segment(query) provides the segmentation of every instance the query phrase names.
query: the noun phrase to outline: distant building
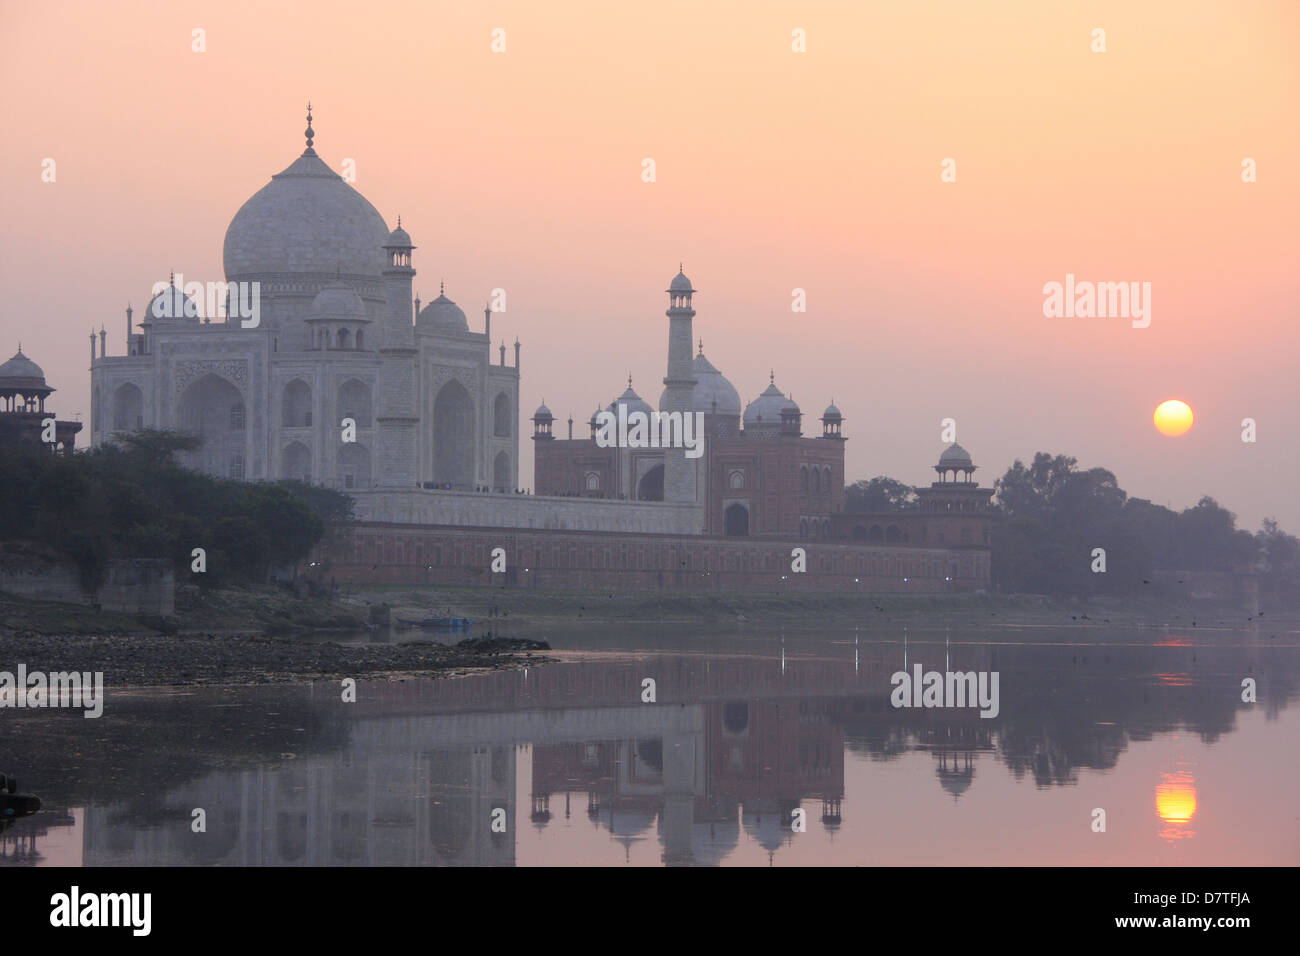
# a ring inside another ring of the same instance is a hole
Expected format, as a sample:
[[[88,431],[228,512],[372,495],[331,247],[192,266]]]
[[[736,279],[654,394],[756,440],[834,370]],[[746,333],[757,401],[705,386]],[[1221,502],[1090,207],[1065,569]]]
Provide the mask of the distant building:
[[[934,469],[940,477],[928,487],[916,487],[917,509],[871,513],[845,513],[835,515],[832,520],[832,535],[838,539],[867,544],[904,545],[927,547],[988,550],[991,544],[992,498],[995,489],[980,486],[972,477],[976,467],[966,449],[955,443],[944,451]]]
[[[538,494],[632,501],[693,501],[703,506],[701,533],[714,535],[829,538],[831,515],[844,507],[844,439],[840,410],[831,404],[822,417],[822,435],[803,437],[801,408],[769,379],[769,387],[742,409],[739,392],[704,355],[702,341],[693,359],[675,354],[684,342],[689,350],[694,288],[680,269],[670,284],[669,374],[658,403],[658,413],[681,411],[704,416],[704,453],[693,461],[676,449],[601,447],[597,441],[599,408],[588,418],[588,437],[574,439],[570,420],[568,438],[555,437],[553,413],[543,404],[534,414],[534,486]],[[606,407],[608,412],[652,416],[655,410],[634,391],[630,376],[627,389]],[[687,474],[684,493],[674,500],[665,490],[673,485],[666,471],[680,462]]]
[[[70,453],[74,448],[76,436],[83,426],[80,421],[58,421],[55,412],[45,408],[46,398],[55,390],[46,383],[42,369],[23,353],[20,344],[17,353],[0,367],[0,447],[12,447],[24,445],[49,447],[54,453]],[[47,436],[53,438],[53,442],[44,440]],[[48,431],[53,424],[53,432]]]

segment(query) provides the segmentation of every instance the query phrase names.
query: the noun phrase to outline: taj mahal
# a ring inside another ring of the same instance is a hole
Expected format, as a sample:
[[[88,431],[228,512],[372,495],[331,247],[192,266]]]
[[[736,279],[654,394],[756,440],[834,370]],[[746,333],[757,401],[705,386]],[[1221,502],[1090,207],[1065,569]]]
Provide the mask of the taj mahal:
[[[142,427],[185,432],[203,439],[185,462],[204,473],[240,480],[297,480],[343,490],[354,498],[360,545],[340,563],[356,575],[393,580],[432,580],[438,566],[452,576],[474,571],[482,556],[462,553],[476,533],[500,529],[525,537],[531,533],[613,534],[569,549],[535,547],[532,560],[510,575],[535,573],[532,565],[569,569],[571,581],[585,580],[578,566],[605,567],[621,582],[701,581],[766,581],[767,551],[714,555],[698,549],[708,539],[811,541],[852,550],[851,560],[827,557],[822,569],[845,582],[987,582],[990,489],[978,487],[969,453],[953,444],[933,467],[941,479],[918,492],[922,507],[911,513],[872,516],[845,512],[845,417],[832,401],[809,436],[800,406],[777,386],[774,370],[749,402],[707,357],[695,334],[695,287],[681,267],[667,282],[665,375],[656,413],[631,385],[609,404],[599,400],[582,436],[562,427],[545,404],[534,411],[528,436],[520,412],[520,342],[492,347],[490,307],[477,330],[445,291],[424,305],[413,293],[415,243],[399,220],[391,231],[375,207],[317,154],[309,106],[305,150],[238,209],[223,237],[226,309],[201,309],[188,285],[160,282],[140,315],[126,308],[123,354],[109,355],[107,330],[91,334],[91,446]],[[704,447],[606,447],[596,441],[598,416],[621,406],[623,412],[692,416],[702,423]],[[533,479],[519,476],[520,440],[534,442]],[[257,320],[245,322],[235,304],[257,289]],[[870,548],[894,549],[895,558],[865,555]]]
[[[188,463],[208,473],[241,479],[297,479],[347,489],[436,487],[514,489],[518,484],[518,343],[513,367],[506,366],[503,343],[498,364],[490,360],[490,312],[481,331],[471,331],[464,311],[443,293],[423,306],[412,298],[412,239],[400,225],[390,231],[375,207],[327,166],[315,152],[309,113],[306,150],[238,209],[224,236],[224,267],[228,283],[257,283],[261,316],[253,329],[234,319],[199,318],[199,305],[173,283],[151,298],[136,324],[128,308],[126,355],[108,357],[103,334],[96,356],[92,337],[92,445],[124,430],[145,427],[186,431],[205,439]],[[354,440],[343,440],[343,419],[355,422]]]

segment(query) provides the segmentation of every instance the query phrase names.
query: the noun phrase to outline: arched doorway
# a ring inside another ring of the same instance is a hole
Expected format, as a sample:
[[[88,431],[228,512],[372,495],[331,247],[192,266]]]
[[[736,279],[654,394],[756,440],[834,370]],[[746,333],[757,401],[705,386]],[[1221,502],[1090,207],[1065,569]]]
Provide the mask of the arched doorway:
[[[650,501],[664,501],[664,464],[657,464],[644,474],[637,486],[637,500]]]
[[[508,394],[503,392],[497,395],[494,404],[493,433],[495,437],[509,437],[512,433],[512,422],[511,405]]]
[[[226,379],[209,372],[191,384],[184,392],[177,407],[176,420],[178,429],[201,438],[203,443],[198,449],[178,456],[187,467],[223,478],[229,474],[236,455],[247,455],[247,441],[245,408],[242,396],[238,389]]]
[[[724,513],[724,533],[728,536],[749,536],[749,511],[743,504],[735,503],[727,508]]]
[[[338,482],[343,489],[361,489],[370,487],[371,456],[367,446],[354,442],[348,442],[341,444],[338,455]]]
[[[311,483],[311,452],[302,442],[293,441],[284,450],[281,457],[281,478],[288,480],[296,480]]]
[[[113,430],[118,431],[128,431],[143,428],[143,397],[140,389],[133,384],[128,383],[116,388],[113,399]]]
[[[469,489],[473,484],[474,417],[473,404],[469,393],[459,381],[452,380],[441,388],[434,403],[433,444],[433,477],[438,486],[449,485],[454,489]]]
[[[493,489],[500,491],[506,491],[512,484],[511,477],[510,456],[506,451],[500,451],[495,458],[493,466]]]
[[[295,379],[285,386],[282,399],[282,426],[287,427],[310,427],[312,423],[312,394],[310,386],[300,379]]]
[[[371,399],[371,391],[368,385],[356,379],[348,379],[338,390],[338,409],[339,423],[335,423],[337,427],[341,427],[341,421],[345,418],[352,418],[359,429],[371,427],[372,422]]]

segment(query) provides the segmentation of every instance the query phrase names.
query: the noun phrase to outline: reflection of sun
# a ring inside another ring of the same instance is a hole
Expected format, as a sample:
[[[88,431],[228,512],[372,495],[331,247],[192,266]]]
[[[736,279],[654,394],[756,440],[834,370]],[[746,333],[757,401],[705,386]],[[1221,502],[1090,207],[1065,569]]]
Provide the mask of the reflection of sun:
[[[1158,406],[1153,415],[1154,424],[1162,434],[1171,437],[1177,437],[1187,432],[1192,426],[1194,419],[1192,410],[1188,404],[1179,400],[1167,400]]]
[[[1197,810],[1197,795],[1194,781],[1190,774],[1183,772],[1163,773],[1163,782],[1156,788],[1155,801],[1157,813],[1167,825],[1159,835],[1167,840],[1180,839],[1193,836],[1194,832],[1187,827]]]

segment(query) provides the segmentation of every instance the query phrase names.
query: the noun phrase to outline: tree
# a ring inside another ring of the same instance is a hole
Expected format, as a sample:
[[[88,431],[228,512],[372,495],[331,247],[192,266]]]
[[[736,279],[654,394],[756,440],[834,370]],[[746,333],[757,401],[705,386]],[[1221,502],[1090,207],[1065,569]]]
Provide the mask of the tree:
[[[915,488],[902,482],[883,476],[878,476],[868,480],[859,480],[845,488],[845,512],[864,513],[909,510],[916,506]]]

